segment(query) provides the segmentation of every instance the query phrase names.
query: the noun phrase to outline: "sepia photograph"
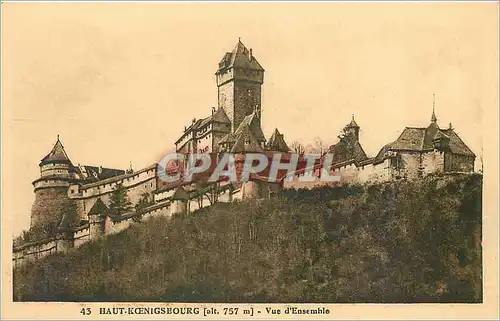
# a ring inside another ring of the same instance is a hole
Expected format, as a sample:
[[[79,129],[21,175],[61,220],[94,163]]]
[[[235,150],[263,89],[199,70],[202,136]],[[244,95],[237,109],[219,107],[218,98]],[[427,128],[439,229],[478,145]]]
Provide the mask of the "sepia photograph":
[[[66,319],[109,318],[299,318],[376,317],[370,312],[360,312],[353,304],[377,304],[380,318],[388,318],[397,307],[438,309],[426,315],[435,318],[498,318],[498,2],[325,2],[321,3],[149,2],[6,2],[2,4],[2,318],[46,318],[30,305]]]

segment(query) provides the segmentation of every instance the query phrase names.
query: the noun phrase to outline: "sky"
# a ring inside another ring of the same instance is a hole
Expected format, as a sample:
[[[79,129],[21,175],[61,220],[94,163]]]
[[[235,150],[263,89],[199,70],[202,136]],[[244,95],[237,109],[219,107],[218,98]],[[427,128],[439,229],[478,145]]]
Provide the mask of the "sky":
[[[427,126],[430,122],[434,93],[438,124],[446,129],[451,121],[456,131],[477,156],[476,167],[480,166],[484,134],[498,128],[485,128],[484,124],[498,105],[498,24],[496,3],[210,3],[2,3],[2,215],[11,225],[15,235],[28,228],[31,206],[34,200],[32,181],[39,177],[39,161],[51,150],[58,134],[72,162],[126,169],[130,163],[137,169],[153,164],[174,147],[174,142],[193,118],[207,117],[217,102],[217,90],[214,73],[224,53],[233,49],[240,37],[266,71],[262,92],[262,123],[264,132],[268,138],[276,126],[289,142],[312,143],[317,136],[328,145],[335,143],[342,127],[350,121],[352,113],[361,128],[360,141],[369,156],[374,156],[383,145],[396,139],[405,126]]]

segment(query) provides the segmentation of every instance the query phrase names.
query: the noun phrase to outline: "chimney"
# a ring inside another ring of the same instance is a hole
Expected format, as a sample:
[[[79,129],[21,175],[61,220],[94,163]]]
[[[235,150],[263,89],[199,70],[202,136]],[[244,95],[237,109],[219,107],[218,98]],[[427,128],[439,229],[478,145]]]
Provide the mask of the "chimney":
[[[98,173],[101,174],[102,174],[103,169],[102,166],[99,166]]]
[[[253,53],[251,47],[249,50],[249,59],[251,60],[253,56]]]
[[[216,109],[215,107],[212,107],[212,115],[215,113]]]

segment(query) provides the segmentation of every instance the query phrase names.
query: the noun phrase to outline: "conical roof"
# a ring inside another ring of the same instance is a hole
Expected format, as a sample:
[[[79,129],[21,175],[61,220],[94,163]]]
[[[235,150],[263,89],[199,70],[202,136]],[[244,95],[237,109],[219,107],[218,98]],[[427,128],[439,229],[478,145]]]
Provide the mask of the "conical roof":
[[[68,156],[65,151],[63,146],[58,136],[57,140],[54,146],[49,154],[48,154],[41,160],[41,164],[43,163],[56,162],[71,163],[71,162]]]
[[[432,113],[431,118],[431,122],[435,123],[436,121],[437,123],[437,118],[435,114],[435,110],[434,107]]]
[[[283,134],[280,133],[277,128],[276,128],[269,140],[267,146],[268,149],[274,151],[284,152],[288,152],[291,150],[290,149],[287,145],[284,139]]]
[[[189,200],[189,193],[181,186],[179,186],[175,191],[172,197],[172,200]]]
[[[354,118],[354,115],[352,115],[352,119],[348,126],[349,127],[355,127],[359,128],[359,127]]]
[[[238,128],[235,132],[235,134],[239,134],[247,125],[249,127],[253,135],[258,142],[265,142],[266,140],[262,130],[260,120],[258,115],[256,111],[255,111],[251,114],[246,116],[240,124]]]
[[[100,198],[98,198],[92,207],[88,214],[89,215],[100,215],[104,214],[108,211],[108,207],[104,204]]]
[[[230,123],[230,120],[225,111],[222,107],[219,107],[213,115],[212,118],[212,120],[220,123]]]

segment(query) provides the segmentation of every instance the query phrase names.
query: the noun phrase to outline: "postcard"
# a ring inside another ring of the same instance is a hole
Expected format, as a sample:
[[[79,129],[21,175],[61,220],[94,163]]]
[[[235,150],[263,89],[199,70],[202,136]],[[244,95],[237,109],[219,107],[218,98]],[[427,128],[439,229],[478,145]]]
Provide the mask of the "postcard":
[[[498,319],[498,2],[479,2],[8,2],[2,6],[2,319],[30,319],[190,319]]]

